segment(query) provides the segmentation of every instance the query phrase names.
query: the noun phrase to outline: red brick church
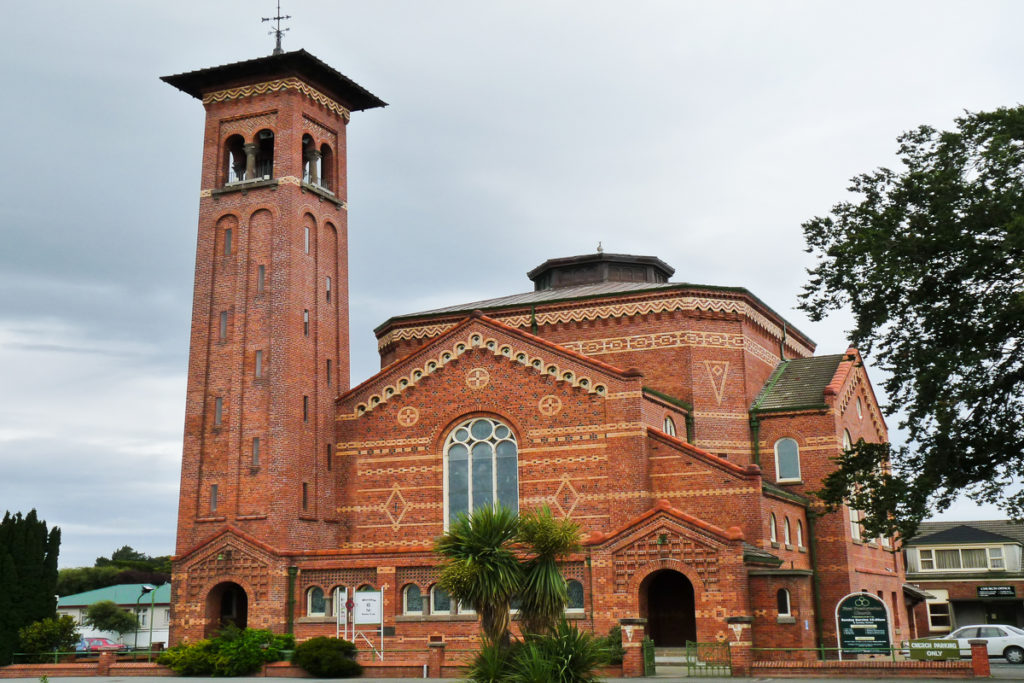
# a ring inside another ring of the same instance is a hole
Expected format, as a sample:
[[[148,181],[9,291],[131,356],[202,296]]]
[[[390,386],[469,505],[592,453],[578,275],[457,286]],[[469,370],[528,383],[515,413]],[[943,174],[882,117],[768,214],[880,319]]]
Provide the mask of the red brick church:
[[[378,97],[303,50],[163,78],[203,102],[206,112],[178,533],[173,579],[172,642],[203,637],[225,621],[306,636],[335,634],[335,590],[381,589],[385,632],[391,648],[423,647],[431,635],[465,647],[478,636],[476,616],[437,588],[433,542],[457,513],[497,502],[520,510],[545,505],[583,525],[584,549],[565,564],[570,620],[602,634],[623,618],[645,618],[658,645],[731,639],[738,629],[758,647],[835,647],[835,603],[858,589],[878,595],[892,609],[895,640],[910,637],[903,569],[890,539],[864,538],[854,509],[825,514],[812,496],[846,441],[886,441],[886,428],[857,350],[814,356],[815,344],[747,289],[672,282],[673,268],[658,257],[601,253],[548,260],[531,271],[526,293],[393,317],[376,328],[382,370],[354,388],[349,381],[346,135],[351,113],[385,105]]]

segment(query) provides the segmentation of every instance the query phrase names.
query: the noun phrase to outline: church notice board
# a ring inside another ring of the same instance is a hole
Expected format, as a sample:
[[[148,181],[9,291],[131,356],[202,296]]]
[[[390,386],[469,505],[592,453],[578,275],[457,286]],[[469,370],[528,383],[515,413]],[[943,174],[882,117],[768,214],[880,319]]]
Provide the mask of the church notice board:
[[[890,623],[888,608],[882,600],[871,594],[858,592],[847,595],[836,606],[837,637],[840,650],[840,659],[843,655],[874,654],[889,654],[891,650]]]

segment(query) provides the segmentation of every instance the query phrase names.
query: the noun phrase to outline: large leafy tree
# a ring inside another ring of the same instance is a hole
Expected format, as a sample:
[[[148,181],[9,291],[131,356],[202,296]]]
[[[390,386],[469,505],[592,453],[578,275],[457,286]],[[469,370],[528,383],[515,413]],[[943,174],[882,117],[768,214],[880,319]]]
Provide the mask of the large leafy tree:
[[[84,622],[96,629],[102,631],[114,632],[121,636],[127,633],[136,631],[139,627],[139,621],[136,614],[122,608],[113,601],[105,600],[90,604],[86,610]]]
[[[55,591],[60,538],[59,527],[48,530],[45,521],[39,519],[33,509],[27,515],[6,513],[0,525],[0,665],[9,663],[18,645],[18,633],[20,629],[34,622],[54,617],[56,609]]]
[[[889,396],[888,415],[898,414],[908,439],[900,449],[860,443],[840,458],[838,471],[827,480],[823,497],[834,506],[844,500],[866,512],[867,534],[895,530],[911,535],[920,520],[932,510],[944,510],[963,492],[978,502],[995,503],[1016,519],[1024,517],[1024,492],[1019,485],[1024,466],[1024,126],[1024,106],[964,114],[950,132],[922,126],[899,137],[899,171],[882,168],[853,178],[850,189],[857,197],[836,205],[828,216],[814,218],[803,225],[808,250],[818,258],[802,296],[801,308],[817,321],[835,309],[850,307],[856,322],[850,338],[885,374],[884,387]]]

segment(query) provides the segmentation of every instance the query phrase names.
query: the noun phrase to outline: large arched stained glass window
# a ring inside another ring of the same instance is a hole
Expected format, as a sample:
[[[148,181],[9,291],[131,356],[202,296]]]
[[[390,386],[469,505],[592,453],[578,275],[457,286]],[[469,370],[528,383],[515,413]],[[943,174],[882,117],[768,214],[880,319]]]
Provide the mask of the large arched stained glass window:
[[[461,513],[467,513],[476,508],[500,504],[518,513],[518,450],[515,436],[507,425],[496,419],[478,416],[456,426],[445,441],[446,491],[446,520],[450,522]]]

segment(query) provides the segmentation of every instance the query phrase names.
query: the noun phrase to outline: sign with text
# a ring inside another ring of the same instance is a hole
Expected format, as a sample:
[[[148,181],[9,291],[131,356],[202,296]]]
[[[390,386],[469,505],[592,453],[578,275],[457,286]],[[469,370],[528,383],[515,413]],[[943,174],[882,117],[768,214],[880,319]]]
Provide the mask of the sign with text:
[[[850,654],[889,653],[891,646],[888,609],[884,602],[875,596],[867,593],[853,593],[843,598],[836,607],[837,632],[841,654]]]
[[[1001,586],[977,586],[977,594],[979,598],[1008,597],[1016,597],[1015,587],[1013,586],[999,585]]]
[[[937,660],[960,659],[960,651],[958,642],[954,640],[917,640],[909,642],[909,651],[911,660]]]
[[[356,591],[353,596],[355,604],[353,611],[353,623],[362,625],[371,624],[379,625],[382,621],[382,595],[380,591]]]

